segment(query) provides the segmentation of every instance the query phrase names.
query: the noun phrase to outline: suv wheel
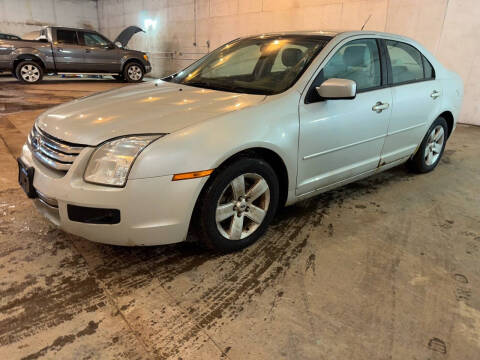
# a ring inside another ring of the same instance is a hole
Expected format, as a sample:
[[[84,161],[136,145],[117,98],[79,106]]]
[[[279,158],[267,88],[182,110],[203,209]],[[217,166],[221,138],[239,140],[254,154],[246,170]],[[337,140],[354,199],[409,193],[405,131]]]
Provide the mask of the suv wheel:
[[[32,83],[37,83],[42,80],[43,76],[43,70],[41,66],[37,63],[33,61],[27,61],[23,61],[18,64],[15,72],[17,79],[25,83],[34,84]]]
[[[125,66],[125,68],[123,74],[124,79],[128,82],[141,82],[144,76],[144,71],[142,66],[136,63],[130,63]]]
[[[231,164],[217,174],[207,186],[200,197],[194,217],[202,243],[208,247],[223,252],[228,252],[240,250],[254,243],[264,234],[276,211],[279,199],[279,184],[276,174],[269,164],[260,159],[243,158]]]

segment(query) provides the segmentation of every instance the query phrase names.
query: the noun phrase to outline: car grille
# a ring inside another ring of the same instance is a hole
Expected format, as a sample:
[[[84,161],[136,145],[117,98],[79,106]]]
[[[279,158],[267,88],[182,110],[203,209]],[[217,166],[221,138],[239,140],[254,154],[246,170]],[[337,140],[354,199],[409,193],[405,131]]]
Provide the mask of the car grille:
[[[28,136],[27,143],[34,157],[46,166],[59,171],[67,172],[70,168],[78,155],[86,146],[78,144],[74,144],[62,141],[51,136],[42,131],[35,125]]]

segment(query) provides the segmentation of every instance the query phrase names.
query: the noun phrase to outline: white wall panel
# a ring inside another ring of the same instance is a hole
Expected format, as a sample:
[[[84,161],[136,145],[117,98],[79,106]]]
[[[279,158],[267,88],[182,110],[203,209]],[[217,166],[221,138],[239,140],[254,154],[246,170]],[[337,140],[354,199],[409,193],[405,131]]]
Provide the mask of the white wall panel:
[[[0,32],[13,33],[21,36],[26,33],[37,30],[43,25],[53,25],[77,27],[85,27],[98,29],[98,23],[97,0],[0,0]],[[124,12],[120,11],[121,15]]]

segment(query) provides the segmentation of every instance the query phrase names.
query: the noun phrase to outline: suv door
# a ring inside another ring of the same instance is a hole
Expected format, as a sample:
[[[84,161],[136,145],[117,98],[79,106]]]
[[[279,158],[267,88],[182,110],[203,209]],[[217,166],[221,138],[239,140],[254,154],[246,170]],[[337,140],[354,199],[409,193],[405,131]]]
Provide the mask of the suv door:
[[[389,82],[392,86],[392,92],[394,104],[390,125],[382,154],[382,163],[388,163],[411,156],[416,150],[425,135],[427,130],[432,122],[440,112],[442,88],[439,81],[435,79],[435,72],[432,66],[425,57],[412,45],[394,40],[384,40],[385,51],[387,55],[387,60],[389,75]]]
[[[55,63],[55,66],[58,72],[76,72],[81,71],[84,60],[84,51],[83,47],[79,45],[77,33],[76,31],[67,29],[53,29],[55,32],[54,39],[56,39],[52,45]]]
[[[110,41],[101,35],[95,32],[79,31],[79,42],[84,46],[85,52],[85,65],[87,72],[97,73],[101,73],[105,72],[110,73],[119,73],[121,69],[121,50],[110,42]]]
[[[345,43],[328,59],[326,64],[319,72],[310,86],[304,101],[301,101],[299,109],[300,119],[300,130],[297,187],[296,194],[300,195],[325,188],[330,185],[353,179],[374,170],[378,166],[391,114],[392,97],[390,88],[386,87],[386,67],[380,56],[379,43],[375,38],[363,38]],[[357,96],[353,99],[322,100],[314,89],[330,78],[341,78],[353,80],[357,83]]]

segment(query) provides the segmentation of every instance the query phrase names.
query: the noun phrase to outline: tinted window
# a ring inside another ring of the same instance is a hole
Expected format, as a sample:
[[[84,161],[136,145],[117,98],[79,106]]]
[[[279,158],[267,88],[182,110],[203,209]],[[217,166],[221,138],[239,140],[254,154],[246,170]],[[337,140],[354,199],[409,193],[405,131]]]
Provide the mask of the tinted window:
[[[105,38],[102,36],[96,33],[92,33],[80,32],[79,35],[82,44],[89,46],[102,46],[102,47],[106,46],[110,44],[110,41]]]
[[[435,73],[433,67],[428,60],[424,57],[423,58],[423,59],[425,79],[434,79],[435,77]]]
[[[67,44],[77,44],[77,36],[75,31],[57,29],[57,41],[58,43]]]
[[[357,83],[357,91],[365,90],[377,87],[381,85],[381,71],[378,47],[375,39],[362,39],[349,42],[342,47],[329,61],[320,74],[320,84],[324,81],[331,78],[337,78],[353,80]]]
[[[389,54],[392,70],[393,83],[395,84],[413,81],[424,80],[423,62],[421,53],[413,47],[405,43],[388,40],[386,42],[388,54]]]

